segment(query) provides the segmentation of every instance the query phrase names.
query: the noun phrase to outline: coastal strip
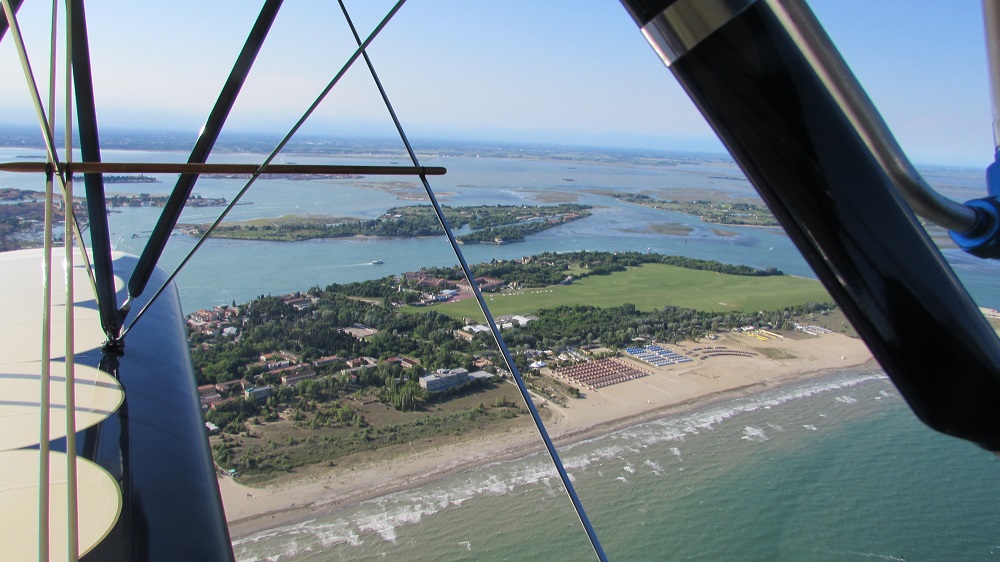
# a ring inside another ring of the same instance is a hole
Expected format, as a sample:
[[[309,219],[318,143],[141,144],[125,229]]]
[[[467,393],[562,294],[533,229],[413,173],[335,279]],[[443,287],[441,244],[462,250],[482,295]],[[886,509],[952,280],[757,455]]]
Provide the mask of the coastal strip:
[[[775,338],[764,341],[741,334],[725,334],[711,344],[745,351],[749,354],[718,356],[692,366],[676,365],[657,369],[633,359],[623,359],[651,372],[648,376],[594,391],[585,389],[586,397],[564,408],[537,398],[548,415],[547,427],[559,446],[593,438],[636,424],[686,412],[714,402],[751,395],[785,385],[852,369],[877,371],[878,367],[862,340],[835,333],[801,339]],[[412,447],[398,446],[391,451],[364,453],[340,460],[336,466],[316,466],[299,469],[291,478],[268,487],[251,488],[220,474],[219,482],[232,536],[237,539],[314,517],[325,512],[422,485],[490,463],[521,458],[541,449],[536,430],[528,425],[515,430],[494,433],[474,440],[451,440]],[[706,343],[683,342],[678,348],[691,350]]]

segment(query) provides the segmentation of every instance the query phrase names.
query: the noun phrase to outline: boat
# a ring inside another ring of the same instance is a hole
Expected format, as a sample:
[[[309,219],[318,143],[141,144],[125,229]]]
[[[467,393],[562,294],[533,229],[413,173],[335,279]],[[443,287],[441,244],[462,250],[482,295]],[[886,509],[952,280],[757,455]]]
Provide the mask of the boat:
[[[384,264],[384,261],[380,259],[376,259],[371,262],[370,261],[371,265],[380,265]]]

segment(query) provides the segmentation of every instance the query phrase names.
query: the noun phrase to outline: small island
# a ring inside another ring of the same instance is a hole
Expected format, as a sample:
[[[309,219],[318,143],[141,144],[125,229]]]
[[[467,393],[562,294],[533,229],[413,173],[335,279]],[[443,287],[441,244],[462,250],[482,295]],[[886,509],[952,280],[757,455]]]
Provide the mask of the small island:
[[[161,183],[160,180],[155,177],[143,174],[125,175],[121,175],[103,174],[103,180],[105,184],[124,184],[147,183]],[[84,176],[80,174],[73,174],[73,180],[77,182],[81,182],[84,180]]]
[[[641,205],[656,209],[679,212],[700,217],[704,222],[723,225],[746,226],[780,226],[768,208],[751,203],[701,200],[682,201],[657,199],[644,194],[630,193],[610,193],[612,197],[629,203]]]
[[[212,237],[247,240],[296,241],[320,238],[335,238],[359,236],[382,237],[408,237],[439,236],[444,234],[433,208],[426,204],[391,208],[374,220],[363,220],[346,217],[286,217],[222,224],[212,232]],[[473,232],[457,236],[459,242],[465,244],[503,244],[522,241],[528,236],[590,215],[589,206],[576,204],[563,204],[552,206],[504,205],[488,205],[455,207],[443,206],[444,216],[453,229],[469,227]],[[177,225],[183,232],[192,236],[201,236],[210,226],[206,224]]]
[[[138,194],[109,194],[107,197],[107,204],[108,208],[112,209],[116,207],[164,207],[169,199],[169,195],[153,195],[146,193]],[[225,206],[228,201],[224,198],[206,198],[197,194],[193,194],[188,197],[186,206],[191,207],[212,207]]]

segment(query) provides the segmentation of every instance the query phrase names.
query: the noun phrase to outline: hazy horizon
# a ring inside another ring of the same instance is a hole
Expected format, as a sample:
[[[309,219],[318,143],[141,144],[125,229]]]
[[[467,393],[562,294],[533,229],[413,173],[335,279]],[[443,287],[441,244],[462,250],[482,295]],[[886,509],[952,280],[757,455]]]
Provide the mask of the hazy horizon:
[[[415,139],[450,139],[483,142],[521,142],[606,147],[723,152],[722,145],[617,1],[588,0],[568,6],[519,0],[501,5],[440,0],[406,3],[368,50],[407,133]],[[981,14],[977,3],[817,0],[810,4],[911,158],[918,163],[984,167],[993,161],[992,125]],[[89,5],[87,13],[98,113],[102,127],[199,131],[257,15],[257,8],[230,0],[203,5],[192,1],[128,7],[106,4]],[[227,129],[283,135],[355,49],[354,41],[336,6],[297,2],[283,6],[227,124]],[[305,127],[302,133],[393,138],[395,131],[362,60],[351,68]],[[0,50],[0,98],[0,121],[16,125],[34,125],[34,115],[11,39],[5,35]],[[28,2],[17,15],[37,77],[44,88],[48,29],[47,8]],[[348,5],[360,34],[366,37],[393,3],[383,0]]]
[[[737,166],[729,152],[715,139],[693,139],[682,148],[671,148],[638,144],[632,145],[588,144],[580,142],[513,139],[509,140],[453,137],[411,137],[410,140],[418,154],[448,145],[457,145],[464,149],[471,149],[476,147],[501,149],[516,148],[544,150],[559,149],[596,154],[610,152],[643,153],[664,157],[717,158]],[[155,148],[159,152],[189,152],[197,137],[188,130],[162,128],[126,128],[111,127],[102,129],[102,150],[147,150]],[[401,158],[405,158],[405,149],[398,137],[382,136],[367,136],[360,132],[352,135],[346,133],[338,135],[315,133],[299,133],[281,153],[295,153],[296,142],[335,141],[360,144],[367,143],[387,148],[391,145],[399,149]],[[0,147],[19,147],[42,149],[44,145],[35,125],[13,125],[0,122]],[[221,135],[213,153],[219,154],[233,149],[226,144],[253,137],[262,142],[277,142],[283,135],[278,131],[228,129]],[[170,136],[177,144],[190,140],[190,146],[179,144],[173,148],[146,147],[139,141],[133,146],[123,146],[119,137],[137,134],[160,135]],[[946,163],[913,161],[918,168],[950,168],[978,171],[984,167],[971,163]],[[31,143],[9,143],[4,137],[13,134],[30,134]],[[256,150],[238,150],[241,154],[266,154],[273,146]],[[57,128],[56,138],[62,139],[62,129]]]

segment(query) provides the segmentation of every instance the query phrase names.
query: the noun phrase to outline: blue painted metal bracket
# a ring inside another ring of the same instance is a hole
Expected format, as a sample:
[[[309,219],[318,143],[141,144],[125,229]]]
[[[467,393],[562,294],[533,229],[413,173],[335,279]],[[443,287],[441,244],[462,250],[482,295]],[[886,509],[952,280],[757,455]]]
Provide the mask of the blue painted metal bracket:
[[[1000,259],[1000,151],[995,155],[995,162],[988,167],[986,174],[988,197],[966,201],[966,205],[975,209],[979,215],[979,219],[972,229],[963,233],[949,231],[950,236],[957,245],[969,254],[982,258]]]

